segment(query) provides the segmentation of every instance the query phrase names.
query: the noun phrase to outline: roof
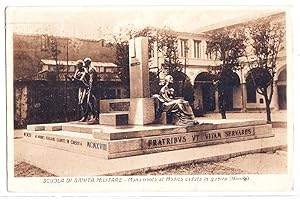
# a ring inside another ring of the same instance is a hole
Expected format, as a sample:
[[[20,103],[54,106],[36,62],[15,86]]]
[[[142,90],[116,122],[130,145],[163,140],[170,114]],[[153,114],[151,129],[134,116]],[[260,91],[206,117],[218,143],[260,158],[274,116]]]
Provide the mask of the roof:
[[[98,67],[119,67],[115,64],[110,62],[102,62],[92,61],[93,66]],[[56,61],[52,59],[41,59],[41,62],[47,65],[56,65]],[[67,61],[62,60],[58,60],[58,63],[61,65],[67,65]],[[77,61],[68,61],[68,65],[73,65],[75,66]]]
[[[182,37],[188,37],[203,38],[207,38],[207,36],[203,33],[199,33],[185,32],[178,32],[177,30],[176,34],[177,33],[179,38]]]
[[[47,33],[34,34],[30,33],[14,32],[13,35],[17,36],[38,37],[45,36],[50,37],[54,37],[58,39],[73,40],[78,40],[85,41],[94,42],[107,41],[104,39],[94,39],[84,38],[72,37],[68,37],[56,35],[47,34]]]
[[[282,15],[286,12],[278,11],[273,11],[275,12],[270,12],[259,15],[248,17],[250,16],[236,18],[223,21],[213,24],[207,26],[201,27],[191,32],[202,33],[208,32],[212,30],[219,29],[226,27],[233,26],[245,23],[247,23],[254,20],[266,17],[273,17]]]

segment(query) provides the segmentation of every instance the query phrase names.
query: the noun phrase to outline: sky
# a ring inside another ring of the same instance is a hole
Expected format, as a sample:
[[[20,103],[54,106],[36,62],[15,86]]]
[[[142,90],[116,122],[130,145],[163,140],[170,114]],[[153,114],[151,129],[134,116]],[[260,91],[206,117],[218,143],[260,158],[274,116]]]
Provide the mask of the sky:
[[[84,7],[8,7],[6,10],[6,27],[11,28],[10,31],[27,34],[47,34],[98,40],[102,38],[110,40],[112,36],[120,33],[126,27],[130,27],[134,29],[142,28],[148,25],[158,27],[162,27],[166,26],[176,31],[193,32],[197,31],[202,27],[228,20],[246,18],[252,18],[256,16],[265,15],[280,11],[279,7],[239,7],[227,6],[219,7],[189,6],[162,6],[158,7],[152,6],[145,7],[131,6],[120,6],[110,7],[106,6],[98,7]]]

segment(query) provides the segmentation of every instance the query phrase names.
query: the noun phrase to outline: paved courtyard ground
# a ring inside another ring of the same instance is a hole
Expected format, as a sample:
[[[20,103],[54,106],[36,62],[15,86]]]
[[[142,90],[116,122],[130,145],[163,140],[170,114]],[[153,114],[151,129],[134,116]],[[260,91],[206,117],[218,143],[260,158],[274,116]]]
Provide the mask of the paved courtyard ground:
[[[225,161],[220,162],[206,163],[197,163],[190,165],[186,165],[160,170],[148,172],[133,174],[134,175],[221,175],[244,174],[282,174],[287,173],[287,151],[280,150],[275,152],[265,153],[250,154],[229,159]]]
[[[165,169],[132,174],[130,175],[221,175],[244,174],[282,174],[287,173],[287,150],[279,150],[275,152],[251,154],[237,157],[226,160],[227,161],[208,163],[194,163],[190,165],[184,165],[176,167],[172,167]],[[16,161],[14,170],[16,177],[43,177],[56,176],[29,164],[28,163]]]
[[[259,119],[266,120],[266,112],[262,111],[260,112],[249,112],[245,113],[237,112],[230,112],[226,113],[227,118],[230,119]],[[287,120],[288,114],[286,110],[279,110],[281,111],[272,112],[271,115],[272,121],[277,121],[286,122]],[[219,113],[209,113],[204,115],[204,118],[219,119],[221,119],[221,114]],[[201,119],[202,117],[198,118]]]

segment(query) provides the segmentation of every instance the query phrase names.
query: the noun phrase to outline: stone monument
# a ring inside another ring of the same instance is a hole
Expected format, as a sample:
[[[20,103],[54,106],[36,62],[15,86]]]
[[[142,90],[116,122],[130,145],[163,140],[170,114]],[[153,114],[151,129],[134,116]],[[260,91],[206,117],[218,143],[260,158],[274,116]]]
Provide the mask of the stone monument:
[[[150,97],[149,82],[149,77],[148,54],[148,39],[145,37],[140,37],[129,40],[129,58],[130,90],[130,99],[129,120],[129,124],[140,125],[150,124],[154,122],[155,119],[154,102],[153,98]]]
[[[111,159],[167,151],[204,146],[258,139],[269,137],[273,137],[271,124],[267,124],[265,120],[248,120],[244,119],[226,120],[200,119],[205,124],[181,125],[182,126],[173,125],[151,124],[155,119],[154,99],[150,97],[149,84],[148,51],[148,43],[147,38],[139,37],[129,41],[130,85],[130,99],[114,99],[100,100],[100,124],[92,125],[84,124],[77,122],[46,124],[40,124],[28,125],[23,135],[25,144],[29,146],[34,145],[63,150],[94,157],[99,157],[107,159]],[[35,163],[35,159],[25,149],[22,153],[24,159],[29,163]]]
[[[129,68],[130,90],[130,99],[113,99],[101,100],[99,101],[100,107],[100,119],[99,123],[103,125],[112,125],[116,126],[129,124],[130,125],[144,125],[153,123],[155,119],[154,99],[150,97],[149,80],[148,52],[148,39],[145,37],[140,37],[129,40]]]

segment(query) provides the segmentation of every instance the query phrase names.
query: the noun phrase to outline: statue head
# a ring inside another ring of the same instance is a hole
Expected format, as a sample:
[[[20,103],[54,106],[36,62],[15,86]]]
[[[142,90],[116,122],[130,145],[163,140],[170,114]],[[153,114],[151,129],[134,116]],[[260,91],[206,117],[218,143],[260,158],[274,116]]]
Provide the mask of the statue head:
[[[165,83],[173,83],[174,81],[173,77],[171,75],[167,75],[165,78]]]
[[[80,60],[76,61],[76,67],[78,68],[82,68],[84,65],[84,61]]]
[[[87,57],[87,58],[84,59],[84,62],[86,66],[90,66],[90,65],[92,61],[91,59]]]

